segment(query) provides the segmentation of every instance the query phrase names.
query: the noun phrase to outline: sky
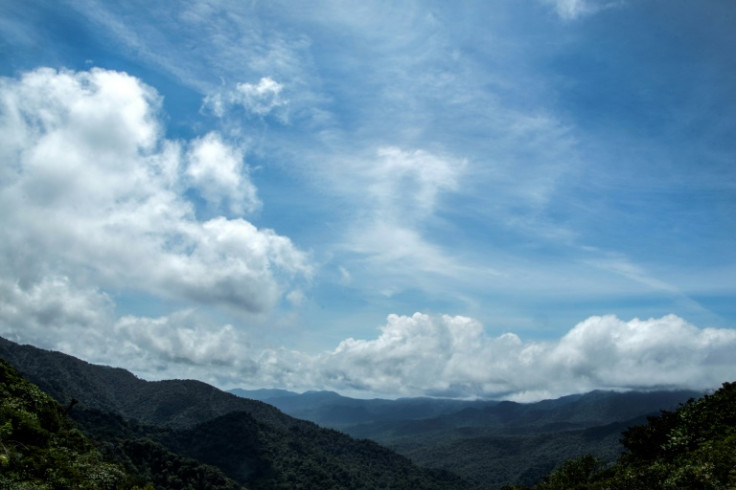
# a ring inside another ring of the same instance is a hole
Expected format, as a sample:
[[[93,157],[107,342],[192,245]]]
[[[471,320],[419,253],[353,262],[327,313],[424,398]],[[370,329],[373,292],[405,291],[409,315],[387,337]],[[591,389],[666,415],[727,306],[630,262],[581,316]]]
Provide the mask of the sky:
[[[734,2],[642,0],[346,1],[198,1],[6,0],[0,4],[0,335],[11,340],[69,353],[88,361],[127,368],[144,379],[194,378],[222,387],[330,390],[357,397],[435,396],[529,401],[598,389],[712,388],[736,379],[736,13]]]

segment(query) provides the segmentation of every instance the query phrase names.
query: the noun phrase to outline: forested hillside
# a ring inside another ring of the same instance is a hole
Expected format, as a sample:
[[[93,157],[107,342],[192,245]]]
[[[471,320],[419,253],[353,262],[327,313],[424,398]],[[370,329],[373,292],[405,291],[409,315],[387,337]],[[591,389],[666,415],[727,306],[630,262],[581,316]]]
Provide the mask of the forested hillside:
[[[0,358],[0,488],[7,489],[33,488],[38,489],[74,488],[95,490],[100,489],[135,488],[136,479],[121,466],[106,460],[90,441],[70,423],[65,414],[65,410],[57,402],[20,376],[8,363]]]
[[[258,397],[292,415],[314,421],[324,426],[336,428],[353,436],[374,440],[408,457],[421,466],[450,470],[486,489],[496,489],[509,484],[533,484],[568,459],[590,454],[605,462],[614,462],[624,448],[620,443],[621,434],[627,427],[644,422],[647,415],[655,414],[664,409],[672,409],[689,398],[703,394],[691,391],[630,392],[623,393],[599,391],[532,403],[411,398],[393,400],[379,399],[364,400],[347,398],[331,392],[309,392],[300,394],[274,390],[260,390],[252,392],[233,389],[233,393]]]
[[[691,399],[674,411],[664,411],[658,416],[649,417],[646,424],[634,426],[624,432],[622,442],[626,450],[616,462],[610,466],[602,465],[591,455],[566,462],[532,488],[536,490],[566,490],[570,489],[609,490],[708,489],[736,489],[736,383],[725,383],[717,392],[698,399]],[[520,490],[528,487],[508,487]]]
[[[312,423],[295,419],[264,403],[236,397],[199,382],[187,381],[146,382],[123,370],[92,365],[66,355],[0,340],[0,357],[5,357],[27,376],[60,400],[78,400],[70,414],[105,453],[135,474],[153,481],[157,488],[238,488],[242,485],[252,489],[297,488],[311,489],[350,488],[361,489],[388,488],[465,489],[473,486],[451,473],[420,468],[407,459],[371,441],[357,440],[333,430],[323,429]]]

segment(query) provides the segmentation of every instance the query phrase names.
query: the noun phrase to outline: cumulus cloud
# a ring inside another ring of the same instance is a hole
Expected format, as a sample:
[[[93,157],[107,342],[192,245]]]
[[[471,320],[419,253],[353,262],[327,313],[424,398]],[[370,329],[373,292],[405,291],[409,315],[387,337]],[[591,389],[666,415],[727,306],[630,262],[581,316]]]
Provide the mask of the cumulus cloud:
[[[50,277],[28,288],[6,280],[0,281],[0,292],[7,300],[0,303],[0,335],[18,341],[67,352],[90,361],[125,367],[148,379],[192,377],[227,387],[280,387],[298,390],[327,389],[363,396],[409,396],[426,395],[467,398],[477,397],[529,401],[598,389],[628,390],[637,389],[711,388],[736,378],[736,363],[732,357],[736,344],[736,329],[699,328],[674,315],[642,320],[625,321],[613,316],[589,317],[557,340],[525,341],[512,332],[491,337],[477,320],[468,317],[417,313],[410,316],[390,315],[375,339],[345,339],[333,350],[317,354],[254,345],[252,340],[229,324],[218,325],[190,309],[154,318],[128,315],[116,319],[110,298],[98,290],[73,288],[65,277]]]
[[[217,208],[226,199],[231,212],[249,211],[260,205],[242,162],[242,151],[228,144],[214,132],[188,143],[165,139],[159,119],[160,98],[154,90],[128,74],[99,69],[83,72],[37,69],[17,79],[0,79],[0,208],[0,247],[2,275],[31,292],[34,286],[48,287],[49,277],[64,277],[73,284],[140,290],[156,295],[221,306],[244,312],[264,312],[274,307],[287,292],[292,278],[309,276],[311,270],[307,256],[287,238],[266,229],[260,229],[241,218],[214,217],[206,221],[198,220],[196,207],[186,196],[195,191]]]
[[[246,170],[243,165],[243,152],[226,144],[218,134],[212,132],[193,141],[187,154],[188,165],[186,170],[186,174],[193,186],[197,188],[204,199],[218,210],[227,199],[231,213],[238,215],[248,212],[253,212],[261,206],[256,189],[245,174]]]
[[[109,328],[114,306],[110,298],[105,294],[92,289],[81,289],[72,287],[68,278],[61,276],[48,276],[26,288],[12,280],[0,279],[0,335],[11,340],[83,355],[103,344],[111,332]]]
[[[236,362],[242,354],[243,340],[232,325],[216,326],[206,326],[207,322],[190,310],[184,310],[167,316],[152,318],[128,315],[121,318],[116,322],[114,328],[115,336],[122,341],[121,349],[138,357],[143,356],[155,364],[181,363],[199,365],[229,366]]]
[[[60,351],[97,363],[125,367],[149,379],[191,377],[216,383],[220,375],[218,371],[224,369],[229,376],[235,371],[241,377],[251,369],[249,359],[258,355],[249,352],[249,340],[231,325],[218,325],[193,310],[185,310],[154,318],[129,315],[117,318],[114,304],[110,296],[95,289],[75,287],[66,276],[46,277],[40,282],[27,287],[7,280],[0,280],[0,335],[14,341]]]
[[[502,397],[520,400],[529,400],[597,389],[705,388],[736,378],[736,364],[729,355],[736,347],[736,331],[728,329],[700,329],[673,315],[656,319],[623,321],[614,316],[592,317],[578,324],[559,340],[523,342],[516,334],[508,333],[495,337],[488,336],[478,321],[462,316],[433,316],[417,313],[411,316],[390,315],[378,338],[371,340],[346,339],[335,350],[314,361],[324,384],[335,389],[350,389],[376,393],[415,395],[422,394],[467,397]]]
[[[283,85],[268,77],[262,77],[257,84],[247,83],[239,83],[230,89],[224,89],[211,94],[206,97],[204,103],[216,116],[221,117],[232,107],[241,107],[248,113],[263,117],[276,112],[287,105],[288,101],[282,97]],[[282,119],[286,117],[285,113],[278,114]]]
[[[642,320],[625,321],[613,316],[591,317],[575,326],[559,339],[544,341],[524,341],[513,332],[490,337],[478,321],[468,317],[416,313],[410,316],[390,315],[375,339],[345,339],[334,350],[314,355],[283,349],[251,349],[247,372],[239,381],[236,374],[226,381],[227,386],[279,387],[297,390],[328,389],[360,396],[417,396],[424,395],[469,398],[474,397],[530,401],[599,389],[618,390],[676,389],[681,388],[701,389],[718,387],[722,382],[736,380],[736,362],[731,358],[736,345],[736,331],[728,329],[699,328],[674,315]]]

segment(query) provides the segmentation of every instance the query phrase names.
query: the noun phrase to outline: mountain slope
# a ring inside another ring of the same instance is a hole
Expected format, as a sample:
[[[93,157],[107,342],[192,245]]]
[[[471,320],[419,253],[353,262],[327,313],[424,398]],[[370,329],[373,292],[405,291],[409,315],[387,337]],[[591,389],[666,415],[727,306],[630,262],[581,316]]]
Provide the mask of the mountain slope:
[[[291,416],[312,421],[327,427],[343,430],[362,424],[390,422],[400,422],[425,419],[453,413],[465,408],[492,405],[499,403],[495,401],[473,401],[422,397],[414,398],[402,398],[394,400],[384,399],[357,399],[346,397],[330,391],[311,391],[300,394],[283,390],[247,390],[236,389],[229,391],[239,396],[263,401],[278,408]]]
[[[174,428],[184,428],[235,411],[247,412],[255,417],[272,425],[287,427],[301,422],[262,402],[240,398],[199,381],[189,380],[143,381],[124,369],[94,365],[71,356],[26,345],[19,345],[0,337],[0,356],[16,367],[24,376],[62,404],[66,404],[74,397],[86,408],[118,413],[127,418],[155,425],[164,425]]]
[[[134,480],[122,467],[105,460],[90,441],[77,431],[67,419],[61,406],[35,386],[25,380],[4,360],[0,359],[0,469],[0,488],[56,488],[103,489],[132,488]]]
[[[449,470],[485,488],[497,488],[509,484],[532,484],[565,460],[590,453],[603,461],[614,461],[623,449],[620,443],[621,432],[631,425],[643,422],[646,416],[675,406],[701,393],[690,391],[633,392],[622,393],[598,391],[531,403],[450,400],[426,398],[413,398],[393,400],[364,400],[347,398],[331,392],[309,392],[301,394],[264,390],[253,392],[232,390],[240,394],[254,394],[292,415],[307,419],[328,427],[336,428],[355,437],[374,440],[402,454],[421,466]]]
[[[310,422],[295,419],[264,403],[240,398],[195,381],[146,382],[123,370],[92,365],[66,355],[0,340],[0,357],[5,357],[22,372],[61,400],[77,399],[79,403],[72,412],[83,428],[98,441],[110,447],[112,453],[125,455],[125,460],[131,460],[125,449],[134,447],[138,450],[158,450],[159,445],[171,453],[200,460],[217,467],[234,480],[253,489],[288,488],[406,488],[449,489],[472,488],[468,483],[449,473],[418,468],[407,459],[373,442],[356,440],[336,431],[321,428]]]
[[[736,383],[724,383],[722,387],[713,394],[690,400],[672,412],[666,411],[657,416],[649,417],[646,424],[634,426],[625,431],[622,442],[626,450],[613,465],[602,467],[591,455],[567,461],[532,488],[539,490],[608,490],[721,489],[727,490],[736,488]]]

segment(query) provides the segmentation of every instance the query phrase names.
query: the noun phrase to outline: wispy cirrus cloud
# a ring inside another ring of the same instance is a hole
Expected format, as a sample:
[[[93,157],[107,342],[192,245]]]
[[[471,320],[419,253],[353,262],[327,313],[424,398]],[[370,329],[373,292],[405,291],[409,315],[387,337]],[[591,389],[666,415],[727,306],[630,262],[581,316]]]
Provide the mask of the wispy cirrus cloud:
[[[622,4],[622,0],[541,0],[545,3],[549,4],[554,7],[558,15],[565,20],[573,20],[583,16],[592,14],[601,10]]]
[[[380,216],[399,221],[420,220],[435,212],[441,193],[456,191],[466,163],[459,159],[437,155],[424,150],[407,151],[394,147],[378,148],[376,158],[365,163],[362,169],[358,169],[359,180],[367,187],[367,194],[374,202],[374,211]]]

